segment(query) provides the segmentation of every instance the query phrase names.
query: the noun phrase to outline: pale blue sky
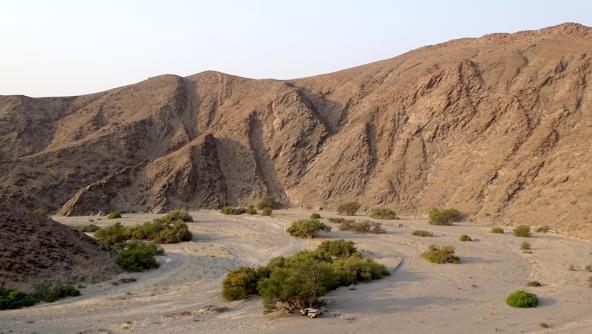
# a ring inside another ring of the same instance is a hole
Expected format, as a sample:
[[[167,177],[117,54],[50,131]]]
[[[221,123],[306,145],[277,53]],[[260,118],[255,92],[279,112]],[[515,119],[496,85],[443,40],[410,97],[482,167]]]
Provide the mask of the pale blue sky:
[[[21,94],[32,96],[57,96],[90,93],[140,81],[152,76],[168,73],[188,75],[207,70],[215,70],[248,77],[285,79],[320,74],[392,57],[415,48],[456,38],[540,28],[569,21],[592,26],[592,1],[546,1],[542,0],[504,1],[416,1],[350,1],[344,0],[252,1],[192,1],[174,0],[162,1],[100,0],[96,1],[74,0],[0,0],[0,95]]]

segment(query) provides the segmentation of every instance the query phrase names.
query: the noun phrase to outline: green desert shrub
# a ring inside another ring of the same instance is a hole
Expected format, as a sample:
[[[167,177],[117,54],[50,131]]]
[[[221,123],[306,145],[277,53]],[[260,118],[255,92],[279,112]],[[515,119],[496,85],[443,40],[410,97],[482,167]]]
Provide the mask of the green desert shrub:
[[[340,204],[337,208],[337,212],[341,214],[344,214],[350,216],[354,216],[361,206],[359,203],[355,202],[348,202]]]
[[[75,287],[71,285],[66,285],[51,283],[41,283],[34,286],[34,289],[31,295],[34,299],[41,301],[48,302],[53,302],[57,300],[65,297],[76,296],[80,296],[80,291]]]
[[[257,210],[254,205],[249,205],[246,209],[246,213],[252,215],[253,215],[257,214]]]
[[[172,220],[173,218],[165,216],[164,217],[155,219],[153,221],[134,226],[125,227],[121,223],[117,223],[104,227],[97,231],[94,235],[102,244],[112,246],[123,243],[127,240],[146,240],[158,243],[175,243],[192,240],[192,235],[186,223],[181,220]]]
[[[455,222],[459,221],[462,217],[461,213],[457,209],[451,208],[440,209],[438,208],[434,208],[429,211],[430,224],[435,225],[451,225]]]
[[[529,242],[525,241],[524,240],[521,244],[520,249],[523,250],[530,250],[531,248],[531,246]]]
[[[516,227],[515,227],[513,231],[513,235],[519,237],[529,237],[531,236],[530,227],[526,225],[520,225]]]
[[[530,308],[538,306],[538,299],[536,295],[522,290],[518,290],[511,294],[507,297],[506,302],[509,306],[519,308]]]
[[[492,230],[491,228],[490,233],[500,234],[504,234],[504,232],[503,228],[499,227],[492,227]]]
[[[107,219],[117,219],[122,217],[122,214],[118,211],[112,211],[114,212],[110,212],[107,216]]]
[[[416,230],[412,232],[412,235],[422,237],[433,237],[433,233],[429,231],[421,230]]]
[[[287,230],[286,230],[289,235],[302,238],[310,238],[315,237],[318,232],[322,231],[327,232],[331,231],[331,227],[327,225],[322,223],[318,220],[314,219],[310,219],[306,220],[300,220],[293,222]]]
[[[267,207],[263,209],[261,215],[266,216],[271,216],[272,214],[272,209]]]
[[[471,237],[465,234],[464,234],[460,236],[459,239],[461,241],[472,241]]]
[[[247,267],[241,267],[228,273],[223,281],[223,297],[229,301],[244,299],[249,296],[257,293],[257,285],[259,277],[254,269]]]
[[[159,247],[152,243],[133,242],[125,244],[125,246],[118,255],[115,262],[122,268],[127,271],[135,272],[139,272],[159,267],[159,263],[155,260],[155,255],[162,255],[164,251]]]
[[[355,233],[385,233],[385,231],[382,227],[382,223],[367,221],[357,222],[352,220],[343,222],[339,226],[339,230],[344,231],[351,231]]]
[[[347,257],[337,259],[332,265],[333,268],[340,280],[340,285],[344,286],[354,283],[379,279],[390,274],[389,273],[385,266],[377,263],[370,259],[364,258],[358,253]]]
[[[73,226],[73,228],[81,232],[88,233],[94,233],[101,229],[100,228],[100,227],[94,224],[89,224],[85,225],[79,225]]]
[[[102,244],[112,246],[124,242],[130,238],[127,229],[119,222],[114,224],[106,226],[94,233],[94,237],[98,239]]]
[[[151,222],[147,222],[143,224],[127,228],[129,235],[129,239],[138,240],[149,240],[158,243],[175,243],[192,240],[192,235],[188,228],[187,224],[180,220],[172,221],[158,217]]]
[[[453,263],[455,264],[460,263],[460,258],[454,255],[455,251],[454,247],[450,246],[442,246],[430,245],[427,251],[421,254],[423,258],[430,262],[438,264]]]
[[[353,241],[345,240],[341,239],[339,240],[331,240],[322,242],[316,249],[320,252],[325,252],[333,257],[347,257],[352,255],[358,253],[358,252]]]
[[[194,220],[192,216],[185,210],[174,210],[167,213],[167,214],[160,218],[161,220],[168,221],[176,221],[189,222],[193,222]]]
[[[293,310],[318,305],[318,298],[322,296],[328,291],[343,286],[358,282],[373,280],[389,275],[387,268],[371,260],[363,258],[357,251],[354,242],[341,240],[322,242],[315,251],[301,251],[292,256],[286,258],[280,257],[273,258],[268,264],[255,269],[243,267],[229,273],[223,281],[223,297],[228,300],[244,299],[253,294],[258,294],[263,298],[265,312],[273,310],[280,304],[284,309]]]
[[[37,300],[31,296],[23,292],[18,290],[0,287],[0,310],[15,309],[31,306],[35,304]]]
[[[247,210],[244,208],[238,207],[240,208],[227,207],[225,207],[221,209],[221,213],[225,214],[226,215],[240,215],[246,213]]]
[[[48,211],[44,209],[38,208],[33,211],[34,214],[41,217],[47,217],[49,215]]]
[[[317,213],[312,213],[309,218],[312,219],[321,219],[321,215]]]
[[[281,208],[282,204],[279,202],[275,196],[267,196],[257,202],[256,206],[258,210],[262,210],[266,208],[273,209],[277,209]]]
[[[384,208],[373,208],[370,213],[370,217],[375,219],[379,219],[390,220],[398,219],[396,212],[390,209]]]

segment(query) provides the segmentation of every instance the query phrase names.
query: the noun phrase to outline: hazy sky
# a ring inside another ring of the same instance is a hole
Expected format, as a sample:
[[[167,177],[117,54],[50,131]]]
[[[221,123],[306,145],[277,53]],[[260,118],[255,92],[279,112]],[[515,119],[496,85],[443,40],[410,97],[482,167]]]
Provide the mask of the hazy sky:
[[[329,72],[391,57],[420,46],[441,42],[454,38],[540,28],[569,21],[592,25],[592,1],[547,0],[483,1],[418,1],[274,0],[196,1],[170,0],[164,1],[100,0],[96,1],[74,0],[0,0],[0,95],[21,94],[32,96],[57,96],[90,93],[140,81],[152,76],[167,73],[188,75],[210,69],[248,77],[286,79]]]

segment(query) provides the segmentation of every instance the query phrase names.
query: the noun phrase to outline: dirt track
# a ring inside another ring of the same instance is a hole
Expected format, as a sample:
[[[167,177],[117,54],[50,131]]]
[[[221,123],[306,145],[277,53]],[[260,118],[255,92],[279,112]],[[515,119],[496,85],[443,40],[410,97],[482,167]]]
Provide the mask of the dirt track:
[[[193,212],[196,223],[189,223],[195,239],[191,242],[164,246],[167,254],[160,258],[160,269],[138,274],[125,274],[118,277],[136,277],[138,282],[116,285],[106,282],[82,289],[83,296],[25,309],[0,312],[0,333],[98,333],[102,332],[175,333],[199,332],[216,333],[254,332],[311,333],[322,329],[323,333],[446,333],[537,332],[584,333],[592,326],[592,304],[589,299],[592,289],[588,288],[586,280],[592,274],[583,270],[585,265],[592,264],[592,243],[548,234],[537,234],[528,240],[532,245],[532,255],[520,252],[520,243],[524,240],[507,233],[503,235],[489,234],[489,227],[461,224],[450,227],[429,226],[424,220],[385,221],[387,233],[380,235],[360,235],[335,230],[323,236],[330,239],[341,238],[354,240],[366,255],[388,266],[394,273],[388,278],[359,286],[353,291],[343,288],[328,294],[329,312],[324,318],[312,320],[295,316],[263,316],[261,301],[257,298],[229,303],[222,300],[220,291],[222,279],[227,271],[241,265],[258,265],[275,256],[292,254],[301,249],[311,248],[324,239],[302,240],[288,237],[283,230],[291,221],[308,216],[311,212],[296,210],[277,211],[273,217],[249,216],[225,216],[213,211]],[[454,245],[462,261],[460,265],[432,265],[418,256],[430,243]],[[535,309],[514,309],[505,305],[505,297],[516,289],[525,289],[536,293],[541,298],[541,306]],[[121,222],[132,224],[149,220],[157,215],[125,215]],[[55,217],[61,222],[68,224],[88,223],[89,217]],[[415,228],[433,231],[436,237],[422,238],[410,235]],[[206,305],[226,306],[228,311],[220,313],[199,312]],[[528,280],[538,280],[544,285],[539,288],[524,287]],[[471,242],[457,241],[460,234],[467,234],[479,240]],[[552,327],[545,331],[538,325],[543,321]],[[120,329],[123,322],[129,322],[130,329]],[[576,266],[576,271],[569,271],[569,265]],[[102,220],[97,224],[106,224],[112,221]]]

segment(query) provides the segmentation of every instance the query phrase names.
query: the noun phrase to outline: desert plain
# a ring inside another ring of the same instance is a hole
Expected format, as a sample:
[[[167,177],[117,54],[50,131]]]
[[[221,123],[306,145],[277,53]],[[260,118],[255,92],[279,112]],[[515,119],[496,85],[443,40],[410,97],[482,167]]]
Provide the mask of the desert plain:
[[[432,226],[423,217],[402,217],[397,220],[382,220],[385,234],[357,234],[338,230],[337,225],[327,221],[327,217],[337,217],[337,213],[320,211],[323,221],[334,229],[321,234],[318,238],[300,239],[288,236],[285,231],[292,221],[308,217],[312,212],[300,209],[275,210],[271,217],[256,215],[227,216],[212,210],[191,211],[194,221],[188,224],[194,240],[175,244],[164,244],[165,255],[157,257],[161,268],[141,273],[125,273],[103,282],[83,286],[80,297],[67,298],[53,303],[43,303],[27,308],[0,312],[0,333],[238,333],[460,333],[589,333],[592,326],[592,306],[587,279],[591,275],[583,268],[592,263],[592,244],[588,241],[561,236],[553,233],[535,233],[527,239],[531,246],[531,253],[522,251],[520,245],[526,238],[514,237],[509,226],[503,235],[490,233],[491,225],[460,223],[450,226]],[[311,319],[294,314],[275,313],[264,315],[260,297],[230,302],[224,300],[221,293],[222,281],[227,272],[240,266],[254,266],[263,264],[273,257],[291,255],[302,249],[311,249],[324,240],[351,239],[364,255],[387,266],[391,276],[375,281],[356,285],[354,290],[344,286],[323,296],[328,310],[321,318]],[[419,255],[431,244],[455,246],[461,264],[431,264]],[[505,304],[506,295],[519,289],[537,293],[540,303],[537,308],[516,309]],[[94,216],[53,216],[54,220],[70,226],[88,223],[91,219],[101,227],[114,221]],[[156,214],[124,214],[119,221],[126,225],[143,223],[160,216]],[[413,230],[426,230],[433,233],[434,237],[420,237],[412,235]],[[458,239],[461,234],[468,234],[474,241],[463,242]],[[528,281],[539,281],[542,287],[526,287]],[[121,283],[121,278],[136,278],[135,282]],[[359,214],[356,219],[372,219]]]

